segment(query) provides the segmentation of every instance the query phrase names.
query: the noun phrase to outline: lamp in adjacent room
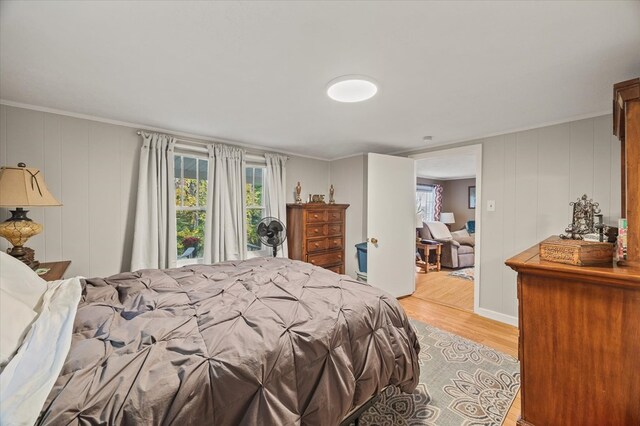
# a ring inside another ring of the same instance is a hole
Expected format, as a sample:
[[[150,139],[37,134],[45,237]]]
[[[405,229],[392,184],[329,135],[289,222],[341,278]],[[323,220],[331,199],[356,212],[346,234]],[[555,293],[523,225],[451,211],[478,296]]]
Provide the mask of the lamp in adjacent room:
[[[453,212],[443,212],[442,214],[441,212],[440,222],[444,223],[445,224],[451,229],[451,225],[455,223],[455,219],[454,214]]]
[[[44,229],[42,225],[35,222],[26,216],[28,212],[22,207],[35,207],[58,206],[62,205],[47,189],[43,175],[38,169],[27,168],[25,163],[19,163],[17,167],[0,167],[0,207],[15,207],[15,210],[10,210],[12,216],[5,221],[0,223],[0,235],[9,241],[13,246],[7,253],[15,257],[33,269],[39,267],[39,262],[35,260],[33,250],[24,246],[29,238],[40,233]]]
[[[422,214],[420,213],[416,213],[415,223],[416,231],[416,238],[419,242],[420,238],[419,231],[424,226]]]

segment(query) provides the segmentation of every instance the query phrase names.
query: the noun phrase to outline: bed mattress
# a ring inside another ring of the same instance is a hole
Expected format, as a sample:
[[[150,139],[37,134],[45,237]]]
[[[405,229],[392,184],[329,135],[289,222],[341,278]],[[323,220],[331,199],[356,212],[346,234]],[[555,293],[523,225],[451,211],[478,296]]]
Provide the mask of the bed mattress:
[[[75,318],[71,348],[63,368],[41,412],[39,424],[133,424],[228,425],[247,424],[278,425],[295,424],[336,425],[351,411],[390,384],[408,392],[413,391],[419,379],[418,341],[404,311],[393,297],[374,287],[308,264],[287,259],[257,258],[253,260],[161,270],[145,270],[99,279],[84,280],[82,297]]]

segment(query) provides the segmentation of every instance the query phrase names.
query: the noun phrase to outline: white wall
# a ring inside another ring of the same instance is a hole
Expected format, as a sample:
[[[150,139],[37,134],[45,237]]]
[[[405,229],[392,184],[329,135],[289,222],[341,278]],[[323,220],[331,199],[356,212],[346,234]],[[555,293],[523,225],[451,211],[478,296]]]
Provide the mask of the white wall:
[[[517,315],[516,277],[514,272],[503,264],[506,259],[552,235],[561,233],[571,220],[569,203],[585,193],[599,202],[606,222],[614,226],[620,213],[620,144],[611,133],[611,115],[498,136],[429,150],[448,149],[456,146],[483,144],[483,205],[476,207],[481,209],[482,231],[481,285],[479,304],[483,314],[515,324]],[[366,207],[366,159],[360,168],[360,156],[331,162],[331,181],[336,187],[336,200],[351,204],[348,222],[347,273],[355,267],[355,258],[348,253],[353,241],[366,239],[366,211],[359,212],[353,207],[362,202]],[[486,200],[496,200],[495,212],[486,212]],[[404,155],[421,153],[416,151]]]
[[[90,276],[109,275],[129,268],[137,177],[137,166],[139,151],[139,139],[134,129],[64,116],[5,106],[0,106],[0,165],[14,165],[21,161],[43,171],[49,191],[62,203],[63,207],[31,208],[30,218],[44,225],[44,231],[28,241],[27,245],[36,250],[36,258],[41,261],[72,260],[68,274]],[[1,239],[2,250],[8,247],[7,240]],[[8,217],[8,212],[2,208],[2,218]]]
[[[327,202],[329,198],[329,184],[330,162],[328,161],[318,160],[300,157],[290,156],[286,166],[287,188],[287,203],[293,203],[295,200],[295,186],[299,180],[302,188],[301,195],[303,202],[307,202],[308,194],[324,194]]]
[[[481,209],[482,233],[482,248],[480,294],[479,304],[484,314],[498,313],[494,317],[514,321],[517,316],[516,273],[504,265],[504,261],[515,254],[532,246],[551,235],[562,233],[571,220],[570,203],[585,193],[600,203],[606,223],[615,225],[620,214],[620,143],[611,133],[611,115],[598,117],[468,142],[460,145],[483,144],[483,177],[482,186],[483,205],[476,207]],[[496,210],[488,213],[486,206],[487,200],[496,200]],[[438,148],[446,149],[452,146]]]
[[[13,165],[20,161],[43,170],[50,190],[65,205],[60,208],[34,208],[29,216],[46,226],[43,233],[30,239],[28,245],[34,248],[40,261],[73,260],[69,273],[90,276],[104,276],[128,269],[130,255],[140,141],[135,128],[0,105],[0,165]],[[606,221],[614,225],[620,209],[620,144],[611,134],[611,115],[464,143],[483,145],[483,195],[485,206],[480,206],[483,231],[483,255],[481,271],[480,308],[511,317],[517,316],[515,274],[503,264],[505,259],[551,235],[561,233],[570,221],[569,202],[586,193],[600,203]],[[287,166],[287,200],[293,202],[293,189],[298,179],[302,185],[304,198],[309,193],[327,194],[330,183],[335,184],[337,201],[351,204],[347,216],[347,273],[353,274],[356,266],[354,243],[366,240],[366,157],[358,156],[331,162],[291,156]],[[486,212],[487,200],[496,200],[496,212]],[[2,238],[0,248],[6,248],[8,243]],[[8,217],[6,210],[2,209],[0,215]]]
[[[34,220],[44,225],[44,231],[28,241],[27,245],[35,249],[37,259],[41,261],[72,260],[68,275],[107,276],[129,269],[136,195],[138,162],[141,139],[136,133],[137,128],[116,125],[26,109],[0,105],[0,165],[15,165],[20,161],[43,171],[50,192],[63,203],[63,207],[33,208],[29,215]],[[328,194],[329,162],[291,156],[287,164],[288,201],[293,201],[293,189],[298,179],[303,184],[303,195],[308,192]],[[0,221],[9,216],[7,209],[0,209]],[[7,249],[8,242],[0,237],[0,249]]]
[[[358,267],[355,244],[366,241],[366,217],[365,213],[366,205],[365,183],[366,179],[366,155],[356,156],[330,162],[330,183],[334,185],[336,202],[350,204],[346,212],[345,273],[355,278]]]

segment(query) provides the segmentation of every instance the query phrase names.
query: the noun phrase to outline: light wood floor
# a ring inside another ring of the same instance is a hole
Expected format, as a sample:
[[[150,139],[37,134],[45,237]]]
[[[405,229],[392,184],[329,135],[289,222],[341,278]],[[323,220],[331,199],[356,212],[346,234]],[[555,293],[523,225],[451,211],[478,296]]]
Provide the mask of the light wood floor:
[[[474,288],[473,281],[463,279],[449,276],[451,270],[431,271],[425,274],[420,268],[416,268],[416,290],[412,296],[427,301],[435,302],[471,312],[473,312],[474,300]]]
[[[401,304],[410,318],[425,322],[442,329],[501,351],[515,357],[518,357],[518,328],[485,318],[470,312],[436,303],[418,297],[414,295],[400,299]],[[521,410],[519,392],[514,402],[508,413],[504,423],[505,426],[515,426]]]

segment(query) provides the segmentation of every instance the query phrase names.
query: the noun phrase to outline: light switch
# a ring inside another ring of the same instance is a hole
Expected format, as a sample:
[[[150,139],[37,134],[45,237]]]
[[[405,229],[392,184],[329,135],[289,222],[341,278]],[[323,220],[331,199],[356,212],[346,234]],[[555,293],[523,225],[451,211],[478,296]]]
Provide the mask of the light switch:
[[[488,200],[487,203],[487,211],[495,211],[495,200]]]

